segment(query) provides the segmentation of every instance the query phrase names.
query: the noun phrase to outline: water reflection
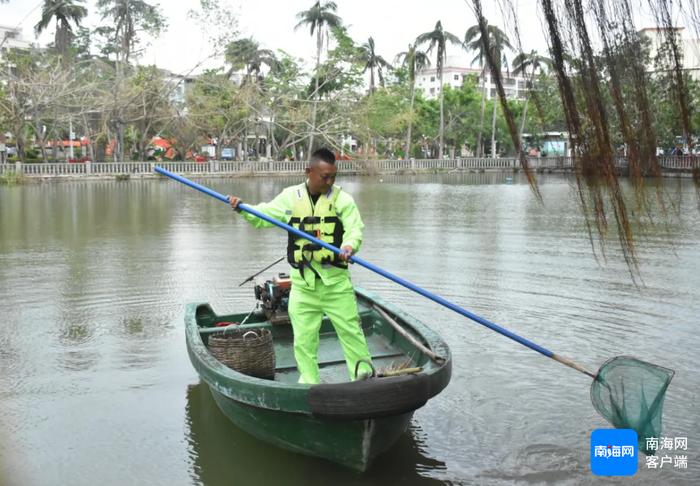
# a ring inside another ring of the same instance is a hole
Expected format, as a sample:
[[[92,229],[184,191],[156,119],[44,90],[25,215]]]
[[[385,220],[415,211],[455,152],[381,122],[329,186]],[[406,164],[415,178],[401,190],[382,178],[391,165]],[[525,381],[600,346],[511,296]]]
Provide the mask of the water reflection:
[[[342,483],[347,484],[379,485],[404,483],[414,485],[444,484],[428,476],[443,472],[446,468],[445,463],[426,455],[424,440],[420,429],[413,424],[390,451],[378,457],[370,470],[363,474],[358,474],[326,461],[289,452],[259,441],[233,425],[219,410],[207,386],[203,382],[187,387],[186,420],[190,459],[190,474],[194,482],[208,486],[238,484],[270,484],[303,485]]]

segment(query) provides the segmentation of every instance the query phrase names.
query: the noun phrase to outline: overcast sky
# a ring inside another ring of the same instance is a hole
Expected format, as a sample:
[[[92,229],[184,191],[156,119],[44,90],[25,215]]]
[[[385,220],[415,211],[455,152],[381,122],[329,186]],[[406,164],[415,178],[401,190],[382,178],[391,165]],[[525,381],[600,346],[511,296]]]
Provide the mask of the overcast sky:
[[[370,35],[374,38],[377,52],[389,62],[420,34],[432,30],[439,19],[445,29],[462,39],[468,28],[477,22],[466,0],[336,0],[339,15],[348,27],[350,35],[358,43],[365,42]],[[313,0],[220,0],[237,13],[239,30],[243,36],[252,36],[267,48],[284,50],[311,63],[315,54],[315,41],[310,37],[308,29],[294,30],[297,13],[307,9],[313,4]],[[198,25],[188,18],[188,11],[199,8],[199,0],[179,0],[170,2],[160,1],[161,10],[167,19],[168,30],[152,42],[138,62],[155,65],[179,73],[220,65],[221,61],[210,61],[198,66],[213,52]],[[43,0],[10,0],[8,4],[0,4],[0,25],[21,26],[25,39],[44,45],[53,39],[53,24],[37,41],[32,27],[39,21]],[[542,52],[547,51],[543,34],[538,0],[514,0],[517,5],[524,50],[536,49]],[[490,22],[506,28],[497,1],[484,0],[484,13]],[[94,0],[87,0],[86,4],[90,13],[85,25],[91,28],[101,23]],[[448,47],[448,55],[459,56],[464,65],[470,58],[456,47]],[[640,10],[637,27],[651,26],[646,13]]]

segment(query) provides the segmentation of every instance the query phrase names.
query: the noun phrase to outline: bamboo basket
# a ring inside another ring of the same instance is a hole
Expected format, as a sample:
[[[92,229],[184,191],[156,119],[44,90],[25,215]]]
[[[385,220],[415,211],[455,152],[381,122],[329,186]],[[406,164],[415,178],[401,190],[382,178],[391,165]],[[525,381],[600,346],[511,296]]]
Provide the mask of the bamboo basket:
[[[274,379],[275,369],[275,357],[271,331],[267,329],[232,329],[209,337],[208,344],[209,351],[219,361],[234,370],[250,376],[267,379]]]

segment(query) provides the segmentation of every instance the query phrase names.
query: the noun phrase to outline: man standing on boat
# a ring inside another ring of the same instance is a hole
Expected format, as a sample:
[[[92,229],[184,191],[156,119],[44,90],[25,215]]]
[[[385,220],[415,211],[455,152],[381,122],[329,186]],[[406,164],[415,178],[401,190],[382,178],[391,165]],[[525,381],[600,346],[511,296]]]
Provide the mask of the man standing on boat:
[[[360,323],[356,299],[348,269],[348,259],[360,248],[364,226],[353,198],[334,183],[337,171],[334,154],[330,150],[323,148],[314,152],[305,171],[307,179],[304,183],[286,188],[270,202],[252,206],[258,211],[316,237],[342,250],[339,255],[290,233],[288,234],[287,259],[291,266],[292,286],[288,309],[294,333],[294,350],[301,383],[316,384],[320,382],[318,361],[319,331],[324,313],[329,317],[337,333],[342,346],[351,379],[371,371],[369,364],[371,357]],[[274,225],[236,208],[242,200],[229,195],[230,205],[257,229]]]

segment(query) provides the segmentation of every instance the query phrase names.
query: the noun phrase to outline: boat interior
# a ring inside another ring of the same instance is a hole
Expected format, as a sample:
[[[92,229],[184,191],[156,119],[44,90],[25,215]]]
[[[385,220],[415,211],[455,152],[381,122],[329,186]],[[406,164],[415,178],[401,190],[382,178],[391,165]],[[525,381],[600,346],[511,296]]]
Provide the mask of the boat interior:
[[[250,329],[265,328],[271,330],[275,356],[275,381],[290,383],[297,383],[299,378],[293,351],[293,336],[291,324],[288,317],[277,315],[269,316],[263,311],[259,310],[249,314],[218,315],[206,304],[197,308],[196,318],[202,340],[207,346],[209,337],[218,333],[226,332],[221,323],[232,323],[239,328]],[[399,332],[373,307],[374,303],[358,293],[358,305],[361,322],[372,358],[372,362],[377,373],[390,373],[409,368],[427,368],[436,365]],[[350,381],[350,375],[338,337],[328,317],[324,316],[320,331],[320,339],[318,355],[321,383],[341,383]],[[402,328],[423,344],[426,344],[418,332],[408,323],[397,318]]]

